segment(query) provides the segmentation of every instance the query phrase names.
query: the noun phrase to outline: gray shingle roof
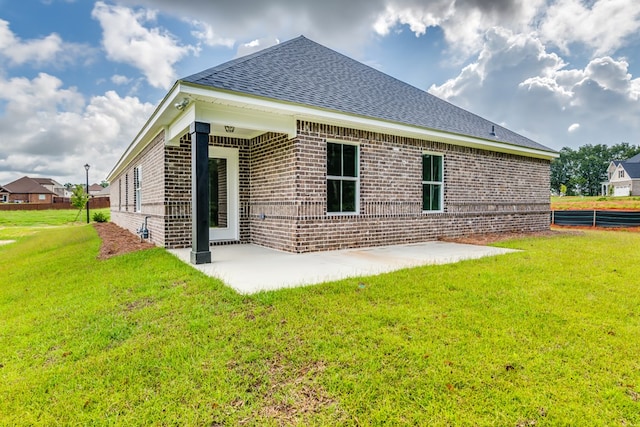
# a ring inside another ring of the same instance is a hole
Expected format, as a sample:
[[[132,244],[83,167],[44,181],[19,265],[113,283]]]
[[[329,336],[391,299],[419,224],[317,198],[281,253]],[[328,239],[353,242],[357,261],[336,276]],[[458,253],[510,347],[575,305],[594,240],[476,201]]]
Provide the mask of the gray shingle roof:
[[[550,152],[555,151],[491,122],[428,93],[301,36],[291,40],[244,57],[239,58],[181,79],[184,82],[288,102],[435,130],[492,140]],[[496,136],[490,134],[494,128]]]
[[[640,163],[640,154],[638,154],[630,158],[625,161],[627,163]]]
[[[629,178],[636,179],[640,178],[640,163],[636,162],[632,162],[626,161],[625,162],[621,162],[622,167],[623,167],[629,176]]]

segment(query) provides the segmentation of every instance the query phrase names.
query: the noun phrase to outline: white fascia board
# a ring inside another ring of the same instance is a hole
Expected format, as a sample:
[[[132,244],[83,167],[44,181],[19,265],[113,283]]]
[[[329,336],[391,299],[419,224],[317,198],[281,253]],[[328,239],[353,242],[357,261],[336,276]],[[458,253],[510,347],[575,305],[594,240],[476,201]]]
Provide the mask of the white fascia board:
[[[216,99],[216,103],[246,106],[248,108],[265,110],[293,116],[297,119],[333,124],[391,134],[448,143],[455,145],[482,149],[550,160],[559,157],[558,153],[510,144],[506,143],[411,126],[398,123],[384,121],[296,104],[243,95],[205,87],[182,85],[183,92],[198,96]]]
[[[180,85],[178,81],[162,100],[120,158],[107,177],[107,181],[110,181],[121,172],[128,163],[138,154],[157,136],[159,132],[165,129],[165,124],[159,122],[162,117],[168,115],[176,115],[168,108],[172,108],[176,98],[180,93]]]
[[[559,156],[557,153],[472,137],[374,119],[290,103],[225,91],[178,81],[164,98],[111,171],[107,179],[111,180],[163,130],[168,133],[165,137],[165,143],[175,143],[194,120],[224,124],[251,129],[286,133],[291,137],[296,136],[296,119],[344,126],[384,133],[451,144],[550,160]],[[173,107],[176,99],[189,96],[192,101],[182,113]],[[195,106],[198,100],[212,103],[214,107]]]
[[[194,103],[192,101],[185,109],[179,117],[171,124],[165,127],[165,144],[178,145],[180,138],[184,135],[191,125],[196,119],[196,108]]]

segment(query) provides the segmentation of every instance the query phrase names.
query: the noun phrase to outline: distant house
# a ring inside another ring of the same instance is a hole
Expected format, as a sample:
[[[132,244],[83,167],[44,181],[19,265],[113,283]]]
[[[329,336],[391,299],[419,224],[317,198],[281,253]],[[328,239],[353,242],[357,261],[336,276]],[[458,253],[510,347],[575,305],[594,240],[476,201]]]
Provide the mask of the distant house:
[[[602,183],[602,194],[616,196],[635,196],[640,195],[640,154],[623,161],[615,160],[611,162],[607,170],[608,181]]]
[[[559,154],[547,147],[303,37],[297,38],[178,80],[131,143],[106,179],[111,183],[111,220],[132,231],[148,223],[150,241],[166,248],[192,247],[191,260],[195,263],[211,262],[210,244],[251,243],[295,253],[345,248],[413,243],[474,233],[548,230],[550,223],[550,161]]]
[[[8,201],[9,195],[11,193],[2,186],[0,186],[0,203],[7,203]]]
[[[88,191],[88,193],[92,196],[96,196],[100,194],[100,193],[104,191],[104,187],[103,187],[99,184],[95,183],[91,185],[90,184]]]
[[[46,178],[34,177],[30,179],[32,179],[42,186],[55,194],[60,197],[66,197],[66,189],[63,185],[51,178]]]
[[[32,178],[25,176],[15,181],[0,187],[0,202],[9,203],[53,203],[55,198],[64,196],[64,187],[52,179],[44,178]],[[52,190],[57,188],[62,187],[62,194],[60,195]],[[40,183],[42,181],[44,185]]]

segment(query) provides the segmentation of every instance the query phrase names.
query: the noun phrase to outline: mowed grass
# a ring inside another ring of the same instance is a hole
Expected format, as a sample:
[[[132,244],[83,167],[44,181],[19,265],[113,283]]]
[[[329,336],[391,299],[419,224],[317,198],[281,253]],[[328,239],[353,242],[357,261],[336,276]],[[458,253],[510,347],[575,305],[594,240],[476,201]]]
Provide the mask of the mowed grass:
[[[640,197],[611,197],[593,196],[589,197],[581,196],[565,196],[561,197],[551,197],[551,210],[595,210],[599,209],[606,210],[614,209],[619,210],[640,210]]]
[[[640,238],[637,233],[597,232],[515,240],[500,244],[522,252],[441,266],[426,266],[373,277],[349,279],[317,286],[242,296],[191,268],[159,248],[96,261],[100,242],[92,226],[46,228],[0,250],[0,425],[158,425],[249,426],[315,425],[542,426],[640,426]]]
[[[13,226],[49,226],[64,225],[72,223],[86,223],[86,211],[79,212],[77,209],[49,209],[47,210],[22,210],[10,211],[0,210],[0,227]],[[110,208],[94,209],[90,209],[90,220],[93,221],[92,217],[95,212],[101,212],[109,217]]]

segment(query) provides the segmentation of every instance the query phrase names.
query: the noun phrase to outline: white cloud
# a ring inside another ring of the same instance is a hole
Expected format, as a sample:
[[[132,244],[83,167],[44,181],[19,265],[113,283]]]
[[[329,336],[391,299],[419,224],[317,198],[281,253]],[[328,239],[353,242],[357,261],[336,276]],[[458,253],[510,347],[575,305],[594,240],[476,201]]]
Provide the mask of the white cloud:
[[[407,0],[396,0],[388,3],[384,11],[379,12],[373,26],[374,31],[383,37],[404,24],[417,36],[425,34],[429,27],[437,26],[441,28],[450,48],[464,55],[476,52],[482,47],[484,34],[488,30],[496,26],[504,26],[521,31],[528,30],[540,12],[540,8],[545,4],[545,0],[532,0],[525,2],[507,0],[489,1],[462,1],[452,2],[448,0],[438,0],[426,2]]]
[[[379,34],[384,36],[389,34],[390,30],[399,25],[408,25],[410,29],[417,36],[424,35],[429,27],[437,26],[451,17],[455,10],[455,3],[451,2],[447,8],[439,13],[435,14],[426,9],[414,8],[399,9],[392,5],[388,5],[385,10],[377,18],[373,26],[374,30]]]
[[[385,9],[387,0],[325,0],[321,1],[303,0],[274,0],[218,1],[214,4],[209,0],[120,0],[119,3],[134,6],[146,5],[148,7],[157,8],[168,14],[191,21],[195,20],[206,23],[213,30],[214,38],[219,45],[230,46],[223,42],[234,40],[236,45],[258,39],[288,39],[303,35],[328,46],[336,47],[342,51],[353,52],[358,51],[371,37],[371,26],[379,13]],[[207,33],[198,27],[197,32]]]
[[[580,127],[580,124],[578,123],[574,123],[569,126],[568,131],[570,133],[577,131]]]
[[[633,0],[597,0],[588,4],[580,0],[559,0],[548,8],[540,27],[540,34],[545,41],[555,44],[567,54],[572,43],[581,43],[591,48],[596,56],[614,52],[624,44],[628,38],[635,35],[640,29],[640,2]]]
[[[116,74],[111,77],[111,82],[117,85],[125,85],[130,83],[133,79],[130,78],[122,75],[121,75]]]
[[[8,21],[0,19],[0,57],[5,56],[13,65],[20,65],[28,63],[39,65],[50,63],[57,65],[61,65],[65,63],[70,63],[93,54],[93,49],[85,45],[73,43],[64,42],[58,34],[54,33],[39,39],[22,40],[11,31]]]
[[[214,31],[212,26],[204,22],[196,20],[190,20],[190,24],[197,29],[190,33],[196,38],[200,40],[204,43],[209,46],[222,46],[230,48],[234,47],[235,41],[233,38],[227,38],[217,35]]]
[[[62,182],[82,182],[84,174],[83,164],[91,164],[91,180],[99,182],[105,177],[153,110],[154,106],[148,103],[143,103],[135,97],[122,97],[112,90],[87,100],[74,88],[64,88],[62,82],[56,77],[42,73],[34,79],[14,78],[6,80],[0,77],[0,102],[7,104],[4,113],[0,118],[0,140],[12,142],[8,144],[0,144],[0,183],[6,183],[24,175],[43,175],[52,177]]]
[[[244,44],[239,45],[236,56],[239,57],[247,55],[258,51],[275,45],[281,42],[276,38],[264,38],[262,39],[256,39]]]
[[[550,147],[558,149],[564,146],[577,146],[587,143],[616,143],[628,140],[628,135],[637,135],[640,129],[637,118],[640,114],[640,79],[631,77],[626,60],[608,57],[594,58],[583,69],[570,67],[560,56],[548,52],[536,34],[515,34],[508,30],[496,28],[487,33],[485,43],[476,60],[464,68],[458,76],[439,86],[433,86],[428,90],[434,94],[508,127]],[[581,132],[576,132],[578,123]]]
[[[131,65],[140,70],[152,86],[168,89],[176,79],[174,64],[194,50],[193,46],[181,46],[173,35],[158,28],[146,28],[143,24],[153,21],[156,15],[155,11],[135,11],[125,7],[108,5],[102,2],[96,2],[91,15],[100,22],[103,30],[103,38],[102,43],[109,59]]]

